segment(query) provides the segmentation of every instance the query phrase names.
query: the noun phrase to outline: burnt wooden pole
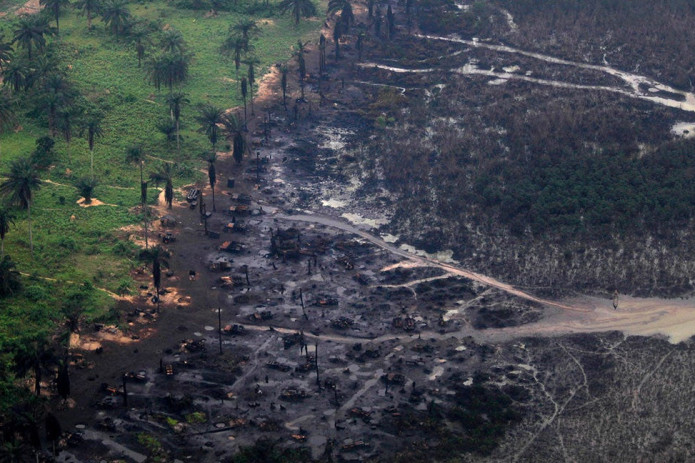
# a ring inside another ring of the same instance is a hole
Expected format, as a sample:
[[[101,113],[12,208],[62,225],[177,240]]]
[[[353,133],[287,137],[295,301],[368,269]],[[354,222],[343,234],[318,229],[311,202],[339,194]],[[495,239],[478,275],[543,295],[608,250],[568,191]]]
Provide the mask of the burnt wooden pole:
[[[128,409],[128,398],[126,377],[127,379],[125,372],[122,376],[123,393],[123,397],[124,407]]]
[[[221,316],[221,307],[218,307],[218,329],[219,349],[219,353],[222,354],[222,337]]]
[[[300,298],[301,307],[305,318],[308,322],[309,319],[308,316],[305,310],[305,306],[303,298],[303,293],[301,287],[299,292]]]
[[[318,364],[318,338],[315,342],[315,360],[316,378],[317,386],[320,388],[319,367]]]

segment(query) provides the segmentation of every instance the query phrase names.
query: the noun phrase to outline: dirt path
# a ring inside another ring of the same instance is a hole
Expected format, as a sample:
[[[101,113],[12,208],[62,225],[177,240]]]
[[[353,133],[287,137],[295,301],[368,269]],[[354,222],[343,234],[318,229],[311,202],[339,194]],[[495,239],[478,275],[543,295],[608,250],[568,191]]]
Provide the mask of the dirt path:
[[[611,300],[586,296],[560,301],[539,298],[493,278],[443,262],[417,255],[396,247],[365,231],[337,219],[316,214],[308,215],[291,215],[275,214],[278,219],[324,225],[354,234],[393,254],[408,260],[408,266],[423,266],[440,268],[449,274],[464,277],[498,289],[512,295],[541,304],[551,309],[556,309],[554,313],[550,313],[540,322],[519,327],[478,331],[466,328],[454,333],[441,334],[431,333],[427,336],[445,339],[449,337],[475,336],[476,333],[482,333],[482,337],[506,339],[518,336],[543,335],[556,335],[569,333],[619,331],[633,335],[662,335],[668,337],[671,342],[677,343],[695,335],[695,302],[687,299],[637,298],[622,296],[618,310],[613,309]],[[343,336],[321,335],[320,339],[342,342],[359,342],[361,338]],[[399,335],[385,335],[372,340],[376,342],[381,342],[399,337]]]

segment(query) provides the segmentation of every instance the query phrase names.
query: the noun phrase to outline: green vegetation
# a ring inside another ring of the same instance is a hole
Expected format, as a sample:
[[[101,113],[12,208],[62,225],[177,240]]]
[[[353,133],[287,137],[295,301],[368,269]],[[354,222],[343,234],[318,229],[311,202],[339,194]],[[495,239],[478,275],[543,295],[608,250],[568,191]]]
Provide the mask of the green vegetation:
[[[251,23],[245,50],[253,48],[258,76],[275,63],[287,59],[296,40],[306,40],[321,24],[317,21],[304,21],[297,26],[290,17],[275,17],[277,2],[215,4],[216,14],[207,14],[211,4],[157,1],[145,3],[80,1],[70,4],[61,0],[45,0],[47,12],[16,18],[9,12],[0,25],[0,66],[5,84],[0,95],[0,176],[5,197],[19,206],[4,216],[2,227],[3,252],[0,309],[0,388],[2,396],[1,413],[28,391],[16,387],[15,381],[31,371],[20,363],[28,346],[42,346],[58,325],[77,331],[81,322],[111,318],[112,293],[128,294],[135,286],[129,275],[139,256],[134,245],[124,239],[120,230],[142,221],[140,199],[153,205],[160,191],[146,193],[144,177],[155,171],[152,179],[166,189],[166,200],[171,208],[175,189],[205,178],[199,171],[204,164],[197,154],[210,150],[209,140],[197,131],[195,106],[210,104],[223,108],[239,106],[241,98],[233,61],[221,57],[221,43],[236,23]],[[136,162],[144,172],[133,175],[127,149],[138,144],[144,156]],[[0,2],[0,9],[13,10],[17,2]],[[172,129],[168,137],[159,130],[167,120]],[[83,208],[78,202],[81,196],[89,206]]]

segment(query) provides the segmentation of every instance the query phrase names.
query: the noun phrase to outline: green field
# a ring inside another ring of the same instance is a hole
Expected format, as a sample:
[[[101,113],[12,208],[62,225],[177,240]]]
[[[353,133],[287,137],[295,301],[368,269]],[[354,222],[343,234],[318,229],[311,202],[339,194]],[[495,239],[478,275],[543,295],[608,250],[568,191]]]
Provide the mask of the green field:
[[[0,345],[29,331],[48,329],[59,320],[59,309],[65,292],[75,285],[87,282],[94,287],[122,293],[135,287],[128,273],[137,263],[135,248],[117,237],[118,228],[139,223],[139,217],[131,211],[140,201],[138,169],[125,161],[125,148],[134,143],[141,143],[148,156],[145,168],[146,174],[157,169],[164,160],[176,161],[177,171],[174,188],[203,179],[201,153],[209,151],[210,145],[205,136],[197,132],[197,104],[208,102],[223,108],[238,106],[241,102],[233,61],[220,55],[219,48],[230,26],[246,16],[222,11],[217,16],[205,18],[206,11],[178,9],[167,3],[158,1],[128,5],[133,16],[157,22],[162,29],[175,28],[181,32],[193,57],[187,82],[179,89],[187,94],[191,102],[181,110],[182,144],[179,155],[174,144],[156,129],[157,122],[169,116],[165,87],[159,93],[148,81],[144,66],[139,68],[135,49],[132,44],[111,34],[99,19],[94,20],[92,29],[88,31],[86,18],[73,10],[66,11],[60,19],[60,35],[49,40],[56,44],[61,66],[82,95],[104,112],[104,135],[95,142],[94,172],[100,183],[93,196],[107,205],[83,208],[76,203],[80,196],[72,183],[89,174],[89,154],[86,139],[75,134],[69,147],[61,137],[55,137],[58,162],[40,174],[44,183],[36,195],[32,210],[35,256],[30,255],[25,211],[17,210],[16,224],[5,237],[5,253],[11,256],[23,274],[24,291],[22,295],[0,300]],[[256,17],[262,33],[254,43],[255,53],[261,63],[256,70],[257,82],[270,65],[290,59],[293,44],[314,38],[322,22],[315,19],[303,21],[296,27],[289,17],[271,16],[267,18]],[[18,131],[7,130],[1,136],[0,177],[6,177],[11,160],[31,154],[37,138],[48,135],[47,121],[26,114],[33,104],[21,102],[18,117]],[[113,304],[107,293],[97,291],[87,318],[104,317]],[[12,36],[14,15],[10,13],[0,21],[0,30],[6,38]],[[151,186],[148,197],[153,202],[160,191]],[[8,11],[17,7],[14,1],[0,4]],[[226,145],[222,139],[217,149]]]

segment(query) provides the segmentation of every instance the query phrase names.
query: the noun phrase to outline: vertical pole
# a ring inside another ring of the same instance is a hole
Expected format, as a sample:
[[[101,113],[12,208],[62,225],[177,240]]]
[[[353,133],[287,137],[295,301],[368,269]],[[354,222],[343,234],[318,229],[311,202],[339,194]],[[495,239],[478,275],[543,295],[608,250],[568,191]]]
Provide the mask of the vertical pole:
[[[218,307],[218,331],[219,347],[219,351],[221,355],[222,353],[222,338],[221,317],[221,307]]]
[[[124,407],[128,409],[128,399],[127,388],[126,379],[126,375],[125,372],[122,376],[123,394]]]
[[[319,369],[318,364],[318,338],[315,342],[315,361],[316,377],[316,381],[320,389]]]

